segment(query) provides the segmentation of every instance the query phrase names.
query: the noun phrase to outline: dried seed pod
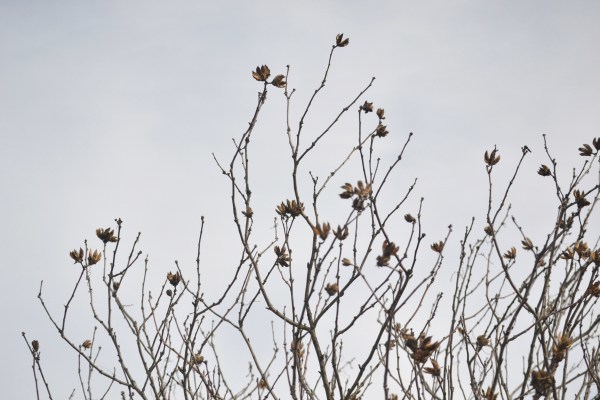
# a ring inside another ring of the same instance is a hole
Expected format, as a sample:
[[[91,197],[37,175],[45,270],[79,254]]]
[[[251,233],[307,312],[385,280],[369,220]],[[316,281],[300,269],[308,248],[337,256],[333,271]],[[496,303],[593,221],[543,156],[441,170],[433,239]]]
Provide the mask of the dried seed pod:
[[[99,228],[97,229],[96,230],[96,234],[99,239],[104,243],[112,242],[116,242],[117,238],[114,234],[114,230],[110,228],[102,229],[104,228]]]
[[[101,260],[101,254],[99,251],[90,249],[88,253],[88,259],[87,257],[88,265],[93,265],[97,263]]]
[[[360,110],[364,111],[366,115],[366,113],[373,112],[373,103],[371,102],[365,101],[363,105],[361,107],[360,105]]]
[[[175,287],[180,283],[181,279],[180,273],[178,272],[177,272],[174,274],[170,272],[168,272],[167,277],[167,279],[171,285]]]
[[[544,176],[551,176],[551,172],[550,168],[546,165],[542,164],[539,168],[537,172],[539,175]]]
[[[578,149],[580,153],[580,155],[586,157],[591,156],[595,153],[594,152],[592,148],[589,144],[584,144],[583,146]]]
[[[79,250],[76,249],[70,252],[69,254],[71,258],[76,262],[74,263],[80,263],[83,261],[84,257],[84,251],[81,247]]]
[[[431,245],[431,249],[435,252],[439,253],[443,253],[442,252],[444,248],[444,242],[442,241],[438,241],[440,242],[436,242]]]
[[[487,150],[484,155],[484,160],[486,164],[490,167],[495,165],[500,161],[500,157],[497,153],[497,149],[493,149],[489,154]]]
[[[515,247],[511,247],[510,249],[503,254],[503,257],[509,260],[514,260],[516,257],[517,251]]]
[[[265,81],[269,78],[270,74],[270,70],[267,65],[263,65],[261,66],[257,66],[256,70],[252,71],[252,75],[255,80],[260,81]]]
[[[346,47],[349,43],[349,38],[343,38],[343,33],[339,33],[341,34],[336,35],[336,42],[335,47]]]

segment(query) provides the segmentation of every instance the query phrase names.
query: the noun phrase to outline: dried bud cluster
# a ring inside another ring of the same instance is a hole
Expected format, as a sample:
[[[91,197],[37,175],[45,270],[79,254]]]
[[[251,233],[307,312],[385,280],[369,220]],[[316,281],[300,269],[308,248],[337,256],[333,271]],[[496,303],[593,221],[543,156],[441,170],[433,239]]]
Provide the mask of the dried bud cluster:
[[[389,262],[392,256],[396,255],[399,249],[393,242],[389,242],[385,239],[382,246],[382,254],[377,257],[377,266],[383,267],[384,266],[389,266]]]
[[[410,214],[405,214],[404,217],[405,221],[409,223],[415,223],[416,221],[416,219]]]
[[[296,200],[288,200],[284,203],[283,201],[278,207],[277,205],[276,211],[280,216],[285,217],[290,217],[294,218],[302,214],[304,210],[304,204],[296,202]]]

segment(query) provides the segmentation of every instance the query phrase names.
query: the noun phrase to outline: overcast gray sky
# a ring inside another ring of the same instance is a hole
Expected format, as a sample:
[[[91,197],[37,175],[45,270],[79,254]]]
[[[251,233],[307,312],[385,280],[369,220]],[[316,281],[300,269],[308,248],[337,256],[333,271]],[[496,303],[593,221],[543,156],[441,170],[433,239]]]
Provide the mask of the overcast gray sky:
[[[538,189],[535,171],[544,159],[541,134],[545,132],[561,166],[576,165],[578,146],[600,135],[600,1],[316,1],[289,2],[276,1],[4,1],[0,2],[0,201],[3,286],[1,293],[0,366],[3,398],[32,398],[30,357],[19,333],[40,339],[53,387],[64,399],[76,385],[75,356],[67,352],[43,314],[35,296],[41,279],[53,309],[60,311],[76,273],[67,253],[119,216],[125,221],[127,239],[143,231],[142,250],[161,271],[171,266],[174,259],[193,261],[201,215],[207,215],[208,259],[223,249],[232,225],[228,218],[227,187],[210,153],[227,159],[232,154],[231,138],[239,136],[247,126],[259,87],[249,74],[258,64],[268,64],[274,73],[282,73],[291,64],[290,84],[298,90],[296,101],[299,108],[318,83],[336,33],[344,32],[351,44],[336,55],[327,96],[314,117],[326,119],[373,76],[378,78],[366,98],[385,108],[390,132],[390,155],[396,152],[409,131],[416,133],[398,184],[420,177],[416,196],[426,196],[425,227],[440,234],[449,223],[464,226],[471,216],[481,217],[486,195],[482,153],[497,144],[507,165],[515,160],[526,143],[533,151],[516,194]],[[274,95],[269,98],[260,128],[263,145],[283,131],[282,97]],[[521,202],[521,217],[534,224],[543,219],[544,208],[531,207],[529,193]],[[256,159],[258,171],[274,169],[267,156]],[[277,193],[277,185],[265,185],[260,189]],[[335,153],[337,141],[329,144]]]

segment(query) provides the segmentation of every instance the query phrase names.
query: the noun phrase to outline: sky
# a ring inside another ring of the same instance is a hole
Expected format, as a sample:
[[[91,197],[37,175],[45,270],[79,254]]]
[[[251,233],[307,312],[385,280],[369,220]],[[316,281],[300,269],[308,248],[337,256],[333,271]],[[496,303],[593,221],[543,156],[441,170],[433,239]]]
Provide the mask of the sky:
[[[249,75],[257,65],[268,64],[273,73],[283,73],[290,64],[290,85],[297,89],[294,107],[299,111],[319,82],[336,34],[344,32],[351,44],[336,54],[326,94],[313,115],[314,127],[325,121],[375,75],[375,84],[364,98],[385,109],[390,136],[389,155],[395,154],[410,132],[414,132],[399,178],[392,183],[401,189],[418,176],[417,197],[425,197],[424,225],[434,236],[443,234],[448,223],[462,228],[473,217],[482,218],[486,199],[483,152],[497,146],[506,165],[514,165],[524,144],[533,150],[515,187],[515,207],[524,223],[540,225],[549,209],[535,204],[536,195],[544,191],[535,172],[544,159],[542,133],[546,135],[566,179],[579,160],[576,148],[600,135],[600,3],[593,1],[311,1],[295,2],[171,1],[0,1],[0,203],[3,288],[0,294],[0,348],[3,398],[30,398],[30,356],[20,333],[40,339],[46,366],[57,366],[67,353],[36,299],[41,280],[50,306],[59,313],[77,273],[67,252],[94,238],[95,229],[122,217],[128,242],[142,231],[142,250],[162,276],[175,259],[193,263],[201,215],[206,216],[206,256],[215,276],[228,267],[217,262],[233,233],[226,184],[211,155],[226,161],[232,154],[232,141],[247,128],[260,86]],[[273,93],[267,101],[256,146],[269,155],[256,158],[257,190],[276,196],[290,189],[277,184],[285,158],[269,152],[284,132],[283,96]],[[75,385],[75,370],[61,367],[50,370],[52,386],[63,399]],[[343,137],[326,142],[333,154],[346,142]]]

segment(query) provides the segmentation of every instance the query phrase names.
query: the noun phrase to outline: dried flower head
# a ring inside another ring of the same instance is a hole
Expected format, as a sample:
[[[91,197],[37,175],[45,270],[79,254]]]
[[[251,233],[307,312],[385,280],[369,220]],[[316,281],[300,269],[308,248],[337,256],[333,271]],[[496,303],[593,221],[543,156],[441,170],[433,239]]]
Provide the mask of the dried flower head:
[[[250,218],[254,217],[253,216],[253,211],[251,207],[247,205],[245,211],[242,211],[242,213],[245,217]]]
[[[583,191],[575,190],[574,189],[573,194],[575,198],[575,201],[579,209],[583,208],[590,205],[591,204],[585,197],[585,192]]]
[[[572,347],[574,341],[568,333],[563,333],[557,337],[556,341],[552,348],[553,356],[552,361],[553,365],[558,365],[561,361],[565,359],[567,351]]]
[[[408,213],[404,215],[404,217],[405,221],[409,223],[415,223],[416,221],[416,219],[410,214]]]
[[[38,352],[40,347],[39,346],[39,341],[37,340],[32,340],[31,344],[33,351],[37,353]]]
[[[348,237],[349,233],[348,227],[346,224],[343,228],[338,225],[337,229],[333,231],[335,238],[341,241],[342,241],[346,239]]]
[[[479,348],[485,347],[489,345],[489,339],[484,335],[479,335],[476,340],[477,346]]]
[[[375,136],[383,138],[389,134],[389,132],[386,127],[386,126],[379,123],[377,127],[375,132]]]
[[[489,236],[493,236],[494,232],[493,227],[490,225],[486,225],[484,228],[484,232]]]
[[[260,81],[265,81],[269,78],[270,74],[270,70],[267,65],[263,65],[261,66],[257,66],[256,70],[252,71],[252,75],[255,80]]]
[[[537,173],[542,176],[551,176],[551,172],[550,168],[546,165],[544,165],[542,164],[539,168]]]
[[[335,47],[346,47],[349,43],[349,38],[343,38],[343,33],[339,33],[341,34],[336,35],[336,42]]]
[[[596,297],[596,298],[600,297],[600,281],[595,281],[597,282],[590,283],[586,291],[586,294],[590,296]]]
[[[382,108],[378,108],[376,112],[377,115],[380,120],[381,120],[385,119],[385,110]]]
[[[526,237],[521,241],[522,247],[525,250],[532,250],[534,246],[531,240],[532,239],[530,239]]]
[[[532,375],[531,384],[535,390],[537,396],[545,396],[551,389],[554,383],[554,378],[551,372],[543,370],[533,370]]]
[[[364,184],[360,179],[357,183],[357,187],[355,189],[355,194],[356,194],[361,198],[365,199],[369,197],[369,196],[372,192],[372,187],[370,183],[368,184]]]
[[[104,243],[112,242],[116,242],[117,238],[114,234],[114,230],[110,228],[102,229],[104,228],[99,228],[97,229],[96,230],[96,234],[99,239]]]
[[[340,187],[344,190],[340,195],[341,198],[344,199],[348,199],[353,197],[355,193],[355,190],[351,183],[346,183]]]
[[[417,340],[412,333],[410,334],[402,333],[402,336],[405,342],[405,344],[412,352],[410,355],[413,360],[418,363],[424,364],[429,358],[439,347],[439,342],[433,342],[431,337],[421,334]]]
[[[492,388],[488,386],[488,387],[485,392],[482,389],[482,395],[484,399],[485,400],[497,400],[499,394],[492,392]]]
[[[181,279],[180,273],[178,272],[177,272],[174,274],[170,272],[168,272],[167,277],[167,279],[171,285],[175,287],[180,283]]]
[[[304,210],[304,203],[299,203],[295,200],[288,200],[284,203],[283,201],[276,209],[276,212],[283,217],[287,218],[290,217],[294,218],[302,214]]]
[[[329,296],[333,296],[339,292],[339,287],[337,283],[330,283],[326,285],[325,290]]]
[[[497,153],[497,149],[495,147],[489,154],[487,150],[484,155],[484,160],[487,166],[491,167],[495,165],[500,161],[500,157]]]
[[[303,357],[304,353],[304,346],[302,342],[300,341],[296,342],[296,340],[292,340],[292,341],[290,345],[290,350],[293,354],[299,358]]]
[[[330,224],[328,223],[323,223],[322,225],[318,223],[313,229],[314,234],[324,241],[326,240],[329,234],[330,230]]]
[[[439,253],[443,253],[442,252],[444,248],[444,242],[442,241],[438,241],[440,242],[436,242],[431,245],[431,249],[435,252]]]
[[[594,152],[592,148],[589,144],[584,144],[583,146],[578,149],[580,153],[580,155],[585,157],[590,156],[594,154]]]
[[[263,390],[267,388],[268,386],[266,380],[263,378],[261,378],[258,383],[258,385],[259,389],[263,389]]]
[[[441,375],[441,369],[437,361],[432,358],[430,360],[432,367],[428,367],[424,368],[425,373],[427,373],[433,376],[438,377]]]
[[[343,258],[341,262],[342,262],[342,265],[347,267],[348,266],[352,266],[353,264],[351,260],[347,258]]]
[[[586,259],[591,256],[591,251],[586,242],[582,241],[577,241],[579,242],[576,242],[573,248],[573,249],[581,259]]]
[[[382,245],[382,254],[376,258],[377,262],[377,266],[389,266],[389,262],[391,258],[396,255],[399,249],[393,242],[389,242],[385,239]]]
[[[81,346],[86,349],[90,349],[92,346],[93,342],[90,340],[88,339],[84,341]]]
[[[97,263],[101,260],[101,254],[99,251],[90,249],[88,252],[88,259],[87,257],[88,264],[89,266],[93,265]]]
[[[276,264],[277,264],[283,267],[289,267],[291,261],[291,257],[287,253],[286,249],[284,247],[280,248],[278,245],[274,246],[274,251],[277,257],[276,260]]]
[[[171,289],[167,289],[166,292],[165,292],[168,297],[172,297],[173,293]]]
[[[195,353],[192,359],[192,365],[197,365],[202,363],[205,362],[205,358],[199,353]]]
[[[517,251],[515,247],[511,247],[510,249],[506,251],[503,255],[503,257],[509,260],[514,260],[516,257]]]
[[[596,138],[594,138],[592,142],[593,145],[596,150],[600,150],[600,137]]]
[[[274,77],[271,83],[271,84],[278,88],[283,88],[285,87],[287,83],[285,80],[285,76],[280,74]]]
[[[363,105],[360,106],[360,110],[365,112],[365,114],[371,112],[373,112],[373,103],[371,102],[365,101]]]
[[[76,262],[74,263],[80,263],[83,261],[84,257],[84,251],[81,247],[79,250],[76,249],[70,252],[69,254],[71,258]]]

